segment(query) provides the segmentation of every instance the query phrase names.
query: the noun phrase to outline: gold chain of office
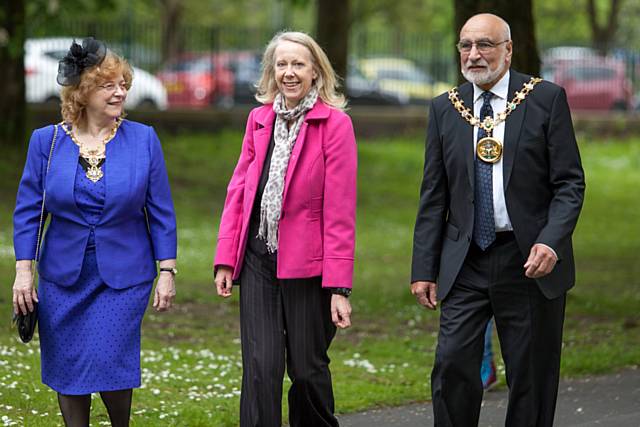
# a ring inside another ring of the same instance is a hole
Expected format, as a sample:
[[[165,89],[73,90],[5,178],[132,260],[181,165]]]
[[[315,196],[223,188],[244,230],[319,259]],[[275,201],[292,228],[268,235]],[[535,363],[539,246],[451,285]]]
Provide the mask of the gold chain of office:
[[[479,158],[484,161],[490,163],[495,163],[500,160],[502,153],[502,143],[497,139],[492,137],[492,133],[496,126],[505,121],[510,114],[525,100],[528,95],[542,79],[538,77],[532,77],[529,81],[525,83],[520,91],[516,91],[513,100],[507,103],[506,109],[498,114],[496,118],[488,116],[483,119],[474,116],[470,108],[464,106],[463,102],[459,97],[458,88],[454,87],[448,91],[448,97],[454,107],[466,121],[473,126],[477,126],[486,132],[487,136],[478,141],[476,152]]]
[[[104,175],[102,167],[106,157],[106,144],[114,138],[124,118],[119,117],[115,122],[113,127],[110,132],[101,142],[100,146],[96,149],[91,150],[86,148],[84,144],[78,140],[73,131],[67,128],[66,124],[61,124],[61,126],[64,131],[79,148],[80,158],[81,163],[85,169],[85,176],[94,183],[98,182]]]

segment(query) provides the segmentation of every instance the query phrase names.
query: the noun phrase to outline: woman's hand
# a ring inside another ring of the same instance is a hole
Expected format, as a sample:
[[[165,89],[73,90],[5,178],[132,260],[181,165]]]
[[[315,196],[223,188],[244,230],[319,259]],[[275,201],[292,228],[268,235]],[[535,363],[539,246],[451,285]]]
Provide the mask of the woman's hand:
[[[233,269],[228,266],[220,265],[217,270],[214,281],[218,295],[224,298],[228,298],[232,295],[233,277]]]
[[[350,317],[352,311],[350,303],[348,298],[342,295],[337,294],[333,294],[331,300],[331,310],[332,320],[335,325],[341,329],[345,329],[351,326],[351,321]]]
[[[21,260],[16,262],[16,275],[13,287],[13,305],[14,313],[18,314],[19,311],[24,315],[34,310],[34,306],[33,301],[38,302],[38,298],[36,290],[33,285],[32,262],[29,260]]]
[[[175,278],[173,273],[165,271],[161,271],[157,281],[154,295],[153,308],[160,312],[169,310],[172,306],[176,294],[175,285]]]

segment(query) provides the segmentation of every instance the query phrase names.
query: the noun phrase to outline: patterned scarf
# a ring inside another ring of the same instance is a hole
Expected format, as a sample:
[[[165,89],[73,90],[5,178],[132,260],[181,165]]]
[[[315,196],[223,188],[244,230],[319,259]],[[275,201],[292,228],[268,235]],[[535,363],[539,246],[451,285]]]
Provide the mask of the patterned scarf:
[[[318,95],[315,85],[311,90],[298,104],[293,110],[287,110],[284,97],[279,93],[274,100],[273,109],[276,114],[274,137],[275,146],[272,155],[267,182],[261,200],[260,223],[258,237],[266,242],[267,250],[273,254],[278,248],[278,227],[282,209],[283,194],[285,177],[291,153],[306,114],[316,103]],[[289,129],[288,122],[293,122]]]

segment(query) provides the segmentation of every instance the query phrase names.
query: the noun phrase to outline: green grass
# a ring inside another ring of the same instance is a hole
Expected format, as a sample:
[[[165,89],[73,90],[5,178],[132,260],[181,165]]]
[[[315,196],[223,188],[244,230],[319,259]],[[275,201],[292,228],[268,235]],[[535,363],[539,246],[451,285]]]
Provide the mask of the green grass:
[[[179,232],[179,265],[177,309],[167,314],[148,312],[143,325],[143,387],[134,393],[132,426],[237,426],[241,369],[239,344],[238,295],[226,302],[215,296],[211,274],[211,262],[215,247],[215,236],[228,181],[240,149],[241,135],[235,131],[208,135],[162,136],[178,216]],[[357,253],[353,303],[354,327],[338,333],[331,350],[331,363],[338,412],[351,412],[378,405],[395,405],[429,398],[429,380],[436,340],[437,314],[418,307],[408,290],[412,232],[423,161],[422,138],[360,141],[360,156]],[[562,365],[563,377],[609,372],[639,363],[640,357],[640,283],[640,203],[637,198],[640,179],[640,139],[621,141],[580,141],[587,178],[587,198],[574,240],[577,260],[577,286],[569,293]],[[61,424],[54,393],[40,383],[37,339],[29,345],[20,344],[8,327],[0,331],[0,421],[6,425],[48,426]],[[6,151],[0,159],[0,271],[5,279],[5,291],[0,294],[0,303],[9,319],[13,264],[11,216],[24,153],[22,149]],[[98,398],[94,399],[93,425],[109,425],[106,413]]]

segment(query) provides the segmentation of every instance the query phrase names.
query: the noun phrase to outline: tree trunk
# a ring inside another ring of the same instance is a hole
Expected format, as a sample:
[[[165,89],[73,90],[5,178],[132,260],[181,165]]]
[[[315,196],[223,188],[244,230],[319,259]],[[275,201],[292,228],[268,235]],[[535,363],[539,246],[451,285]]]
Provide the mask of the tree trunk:
[[[540,60],[535,33],[535,27],[532,4],[534,0],[454,0],[455,32],[455,40],[458,40],[460,30],[466,21],[475,14],[487,12],[500,16],[510,25],[513,44],[513,51],[512,66],[515,70],[539,77],[540,71]],[[459,64],[459,56],[456,50],[455,54]]]
[[[317,0],[316,31],[316,39],[319,44],[327,54],[336,73],[344,79],[344,86],[341,91],[346,92],[346,83],[348,52],[348,47],[350,24],[350,0]]]
[[[597,12],[594,0],[587,0],[587,12],[592,35],[592,41],[593,47],[597,49],[601,54],[606,55],[611,47],[614,40],[616,31],[618,24],[618,19],[621,2],[620,0],[611,0],[606,25],[598,25]]]
[[[181,52],[181,23],[183,10],[183,6],[181,0],[159,0],[161,8],[162,34],[162,59],[164,63],[176,57]]]
[[[24,54],[24,45],[26,36],[25,25],[25,0],[12,0],[3,2],[0,8],[0,121],[0,145],[15,144],[22,144],[24,141],[26,118],[25,85]]]

